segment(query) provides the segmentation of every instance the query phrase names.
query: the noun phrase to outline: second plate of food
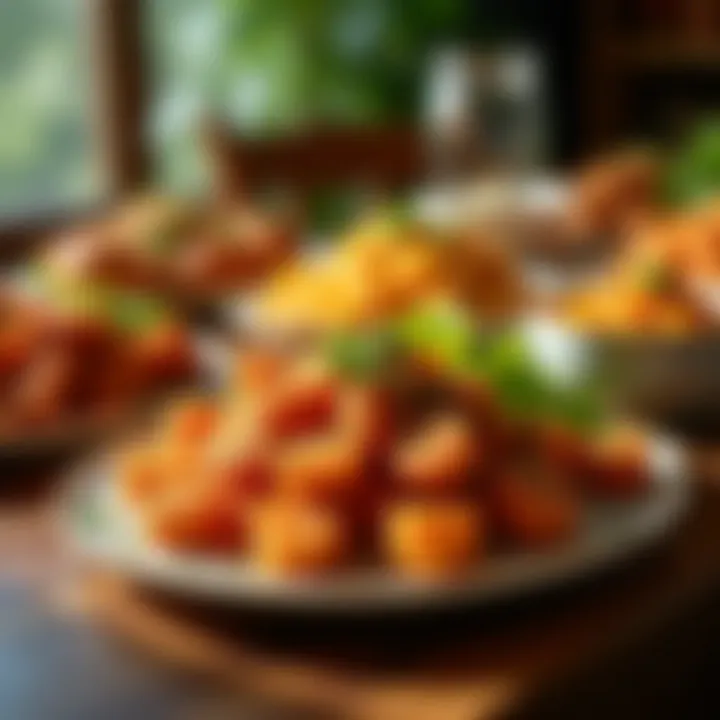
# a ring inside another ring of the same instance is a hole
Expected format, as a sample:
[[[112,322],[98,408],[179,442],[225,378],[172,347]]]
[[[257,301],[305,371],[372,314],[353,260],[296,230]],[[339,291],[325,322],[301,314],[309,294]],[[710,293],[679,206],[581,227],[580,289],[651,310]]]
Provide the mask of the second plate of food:
[[[11,290],[1,299],[4,323],[0,333],[0,402],[3,410],[0,431],[0,456],[4,459],[27,459],[69,450],[103,438],[139,416],[139,411],[189,383],[216,384],[222,376],[226,355],[222,342],[209,335],[198,337],[156,302],[143,297],[80,286],[64,297],[38,297],[24,290]]]

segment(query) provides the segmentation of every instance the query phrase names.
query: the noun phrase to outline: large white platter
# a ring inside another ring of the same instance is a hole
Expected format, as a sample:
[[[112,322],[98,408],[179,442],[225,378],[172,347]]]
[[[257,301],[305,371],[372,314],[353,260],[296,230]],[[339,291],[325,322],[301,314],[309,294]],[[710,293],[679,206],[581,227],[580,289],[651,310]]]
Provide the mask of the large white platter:
[[[324,579],[302,580],[281,580],[265,576],[240,559],[181,555],[150,546],[137,530],[130,513],[114,492],[112,467],[106,457],[79,470],[63,505],[63,519],[76,548],[97,562],[153,587],[198,600],[271,610],[334,612],[381,612],[393,610],[416,610],[500,601],[543,589],[592,573],[627,558],[663,539],[681,519],[688,497],[683,450],[666,439],[653,440],[649,458],[652,480],[648,494],[633,502],[599,504],[594,506],[578,537],[564,547],[540,553],[516,553],[489,557],[462,580],[441,584],[421,584],[402,580],[385,570],[374,568],[353,569]]]

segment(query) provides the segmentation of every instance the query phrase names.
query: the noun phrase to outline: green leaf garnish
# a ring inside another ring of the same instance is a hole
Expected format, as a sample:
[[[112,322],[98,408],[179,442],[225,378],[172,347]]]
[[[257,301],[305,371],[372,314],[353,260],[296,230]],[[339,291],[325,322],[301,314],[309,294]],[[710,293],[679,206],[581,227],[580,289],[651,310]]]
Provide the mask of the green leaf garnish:
[[[355,380],[373,380],[385,376],[396,364],[400,354],[400,348],[397,338],[391,330],[380,329],[367,332],[345,333],[332,336],[327,343],[327,353],[334,368],[342,375]]]
[[[661,260],[657,259],[642,264],[638,269],[638,284],[641,289],[653,294],[660,294],[668,291],[673,288],[674,278],[671,268]]]
[[[69,314],[93,317],[112,324],[123,332],[140,333],[168,319],[170,314],[161,301],[152,296],[87,280],[80,281],[52,273],[40,265],[34,265],[30,277],[30,281],[35,291],[60,310]]]
[[[534,421],[556,421],[584,433],[598,428],[604,421],[606,413],[602,385],[597,377],[579,377],[570,382],[548,373],[533,356],[522,334],[514,329],[496,330],[481,330],[474,319],[452,304],[435,303],[419,309],[397,321],[393,326],[370,332],[336,335],[327,343],[332,364],[345,376],[358,380],[375,380],[400,367],[403,359],[417,355],[430,359],[450,372],[480,379],[488,384],[505,410],[518,419]]]

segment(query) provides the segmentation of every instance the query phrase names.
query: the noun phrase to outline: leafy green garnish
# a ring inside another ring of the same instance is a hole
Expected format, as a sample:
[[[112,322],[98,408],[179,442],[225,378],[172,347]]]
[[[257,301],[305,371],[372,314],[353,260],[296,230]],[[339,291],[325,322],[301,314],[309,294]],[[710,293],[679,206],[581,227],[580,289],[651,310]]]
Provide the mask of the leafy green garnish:
[[[711,117],[698,125],[681,146],[670,163],[666,174],[664,192],[666,200],[671,204],[680,206],[693,204],[720,192],[720,117]]]
[[[357,379],[375,379],[398,367],[403,358],[415,355],[428,358],[453,373],[480,379],[488,383],[504,409],[517,419],[558,421],[583,432],[594,430],[603,423],[605,416],[603,386],[598,377],[588,375],[569,379],[550,374],[534,356],[526,338],[521,332],[513,329],[480,329],[472,318],[455,306],[442,302],[421,308],[399,320],[391,327],[369,332],[334,336],[329,345],[333,364],[348,376]]]
[[[122,330],[131,333],[142,332],[157,325],[167,319],[168,313],[161,303],[150,296],[114,290],[106,289],[104,300],[104,315],[115,325]]]
[[[80,281],[59,276],[36,264],[29,277],[34,290],[60,310],[69,314],[93,317],[112,324],[122,331],[130,333],[140,333],[169,318],[169,312],[161,301],[149,295],[130,290],[112,287],[93,281]]]
[[[637,272],[638,287],[652,294],[657,294],[666,292],[672,288],[674,280],[672,269],[658,258],[657,260],[649,260],[638,267]]]
[[[168,224],[161,224],[150,232],[144,246],[153,254],[162,256],[167,254],[176,248],[179,243],[180,236],[174,227]]]
[[[475,327],[475,321],[453,303],[437,301],[424,306],[400,319],[395,326],[395,332],[401,345],[427,356],[452,369],[462,370],[472,363],[479,335]]]
[[[355,380],[373,380],[384,376],[395,366],[400,354],[400,349],[397,337],[391,330],[382,329],[359,333],[345,333],[332,336],[327,342],[327,351],[332,365],[340,374]]]

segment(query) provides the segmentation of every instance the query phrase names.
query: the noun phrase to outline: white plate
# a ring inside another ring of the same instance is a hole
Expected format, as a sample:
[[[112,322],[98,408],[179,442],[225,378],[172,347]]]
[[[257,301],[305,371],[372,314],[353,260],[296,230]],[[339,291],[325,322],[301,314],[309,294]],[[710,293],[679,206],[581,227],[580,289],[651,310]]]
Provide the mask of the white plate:
[[[688,500],[684,458],[680,448],[664,438],[652,441],[649,459],[652,481],[646,496],[631,502],[594,504],[586,523],[572,543],[546,552],[505,554],[490,557],[466,577],[453,583],[421,584],[400,579],[387,570],[377,568],[353,569],[320,580],[281,580],[267,577],[240,559],[181,555],[149,545],[138,531],[131,514],[114,491],[112,468],[106,457],[82,469],[75,478],[63,509],[64,520],[76,547],[87,556],[140,582],[196,599],[276,610],[307,610],[327,612],[376,612],[452,606],[468,603],[479,604],[505,599],[583,576],[628,557],[662,539],[680,520]]]

